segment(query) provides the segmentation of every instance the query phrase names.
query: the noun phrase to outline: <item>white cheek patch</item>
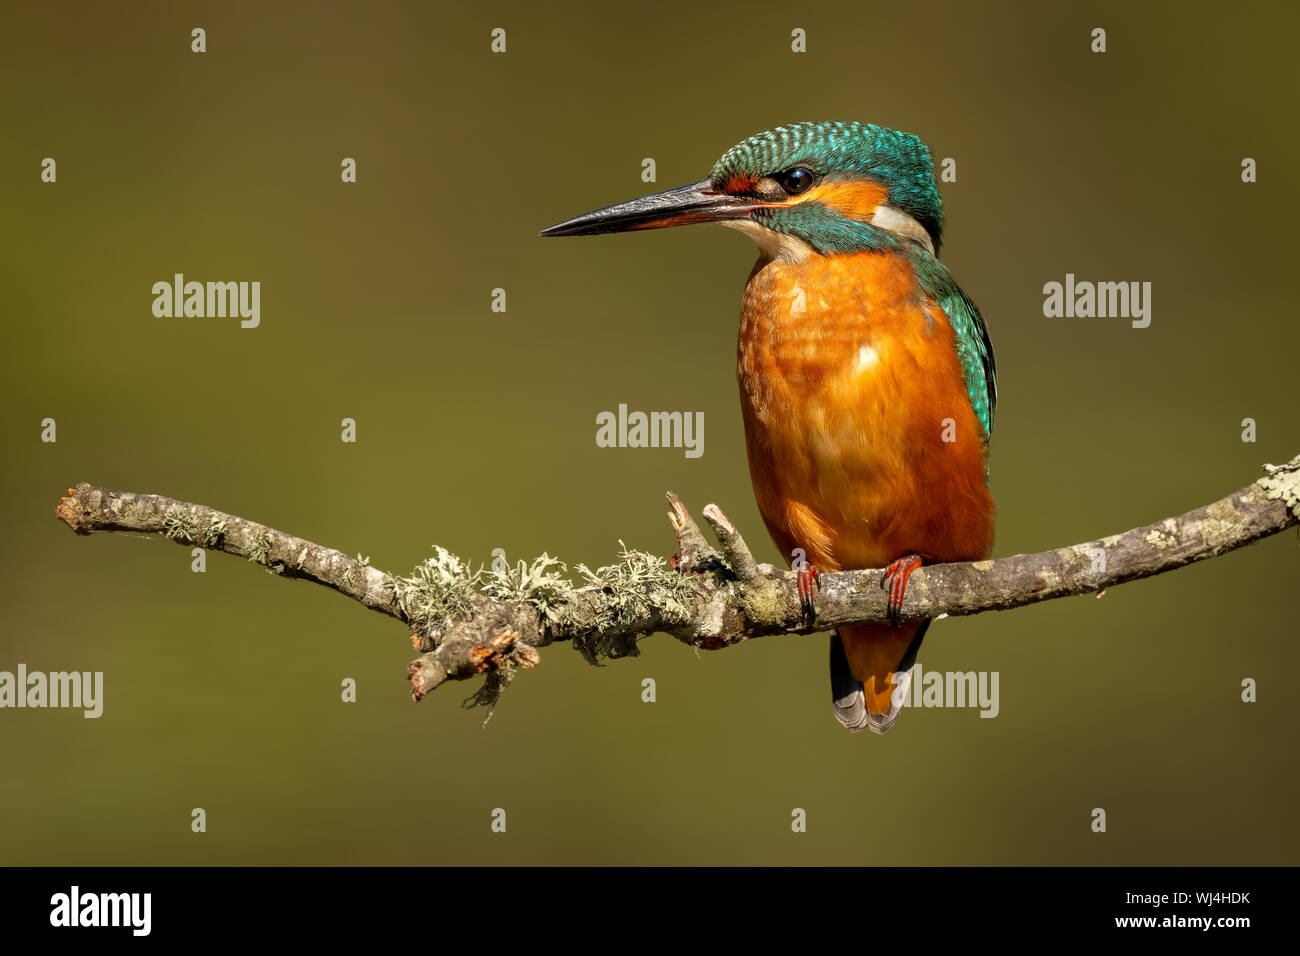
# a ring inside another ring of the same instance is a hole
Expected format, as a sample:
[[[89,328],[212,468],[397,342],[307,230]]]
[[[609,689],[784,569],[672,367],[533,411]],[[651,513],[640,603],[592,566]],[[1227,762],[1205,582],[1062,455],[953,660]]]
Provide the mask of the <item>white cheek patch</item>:
[[[768,228],[750,219],[722,220],[721,224],[749,236],[759,249],[769,258],[792,263],[804,262],[815,251],[812,246],[800,239]]]
[[[916,219],[909,214],[891,206],[881,204],[876,207],[871,220],[873,225],[902,237],[916,241],[934,255],[934,247],[928,232]]]

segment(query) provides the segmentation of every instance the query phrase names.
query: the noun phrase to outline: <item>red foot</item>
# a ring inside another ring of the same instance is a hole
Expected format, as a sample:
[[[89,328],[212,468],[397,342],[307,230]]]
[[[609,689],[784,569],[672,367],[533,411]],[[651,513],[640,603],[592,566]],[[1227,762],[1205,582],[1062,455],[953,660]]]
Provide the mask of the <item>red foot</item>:
[[[812,598],[814,583],[819,591],[821,589],[820,574],[817,568],[812,564],[805,562],[804,569],[797,572],[797,583],[803,620],[806,625],[811,625],[815,618],[815,611]]]
[[[898,625],[908,581],[913,571],[922,565],[922,558],[915,553],[909,553],[889,563],[882,575],[881,587],[889,586],[889,597],[886,605],[891,624]]]

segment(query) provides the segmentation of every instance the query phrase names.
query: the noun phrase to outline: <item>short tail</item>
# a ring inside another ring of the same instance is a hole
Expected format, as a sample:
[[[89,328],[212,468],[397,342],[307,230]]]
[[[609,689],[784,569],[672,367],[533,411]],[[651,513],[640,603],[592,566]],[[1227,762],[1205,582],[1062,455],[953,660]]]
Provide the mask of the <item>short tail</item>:
[[[916,658],[930,620],[906,623],[899,627],[888,625],[864,625],[845,628],[831,632],[830,661],[831,681],[834,715],[843,726],[854,732],[867,728],[880,735],[888,731],[896,721],[906,698]]]

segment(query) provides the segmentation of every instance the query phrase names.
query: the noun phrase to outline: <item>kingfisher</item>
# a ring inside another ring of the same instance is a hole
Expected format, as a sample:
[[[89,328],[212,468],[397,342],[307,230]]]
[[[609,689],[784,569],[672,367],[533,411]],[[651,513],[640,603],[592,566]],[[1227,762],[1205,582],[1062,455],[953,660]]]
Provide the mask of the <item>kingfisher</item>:
[[[927,145],[916,135],[861,122],[800,122],[759,133],[728,149],[700,182],[595,210],[540,231],[542,236],[580,236],[716,222],[750,236],[760,252],[743,292],[737,351],[737,370],[749,468],[757,506],[772,538],[795,569],[805,620],[815,622],[814,593],[823,571],[883,568],[879,584],[888,590],[888,622],[843,627],[831,632],[830,665],[834,717],[847,729],[885,733],[897,720],[929,620],[899,621],[909,575],[922,564],[980,560],[992,552],[995,506],[987,485],[989,445],[997,397],[993,348],[981,313],[938,259],[943,229],[942,206]]]

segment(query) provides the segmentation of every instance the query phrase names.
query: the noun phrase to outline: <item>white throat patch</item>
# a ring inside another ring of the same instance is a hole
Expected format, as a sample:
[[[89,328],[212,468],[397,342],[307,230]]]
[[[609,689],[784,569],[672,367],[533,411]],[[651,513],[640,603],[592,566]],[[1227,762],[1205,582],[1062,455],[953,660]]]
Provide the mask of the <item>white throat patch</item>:
[[[812,246],[800,239],[768,228],[750,219],[724,220],[720,224],[741,232],[750,237],[759,249],[770,258],[785,262],[797,263],[805,261],[815,251]]]
[[[723,220],[719,223],[749,236],[759,249],[769,258],[785,262],[796,263],[804,261],[815,252],[811,245],[799,238],[773,230],[750,219]],[[935,250],[928,231],[911,215],[895,207],[882,204],[877,206],[870,221],[872,225],[901,237],[916,241],[934,256]]]

